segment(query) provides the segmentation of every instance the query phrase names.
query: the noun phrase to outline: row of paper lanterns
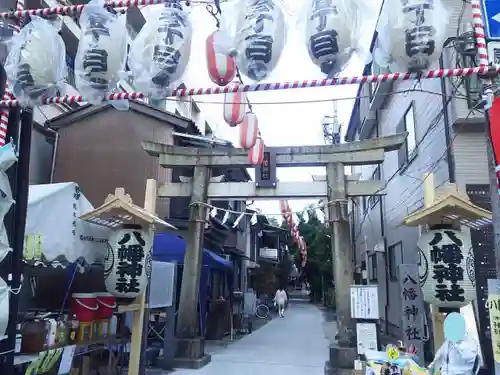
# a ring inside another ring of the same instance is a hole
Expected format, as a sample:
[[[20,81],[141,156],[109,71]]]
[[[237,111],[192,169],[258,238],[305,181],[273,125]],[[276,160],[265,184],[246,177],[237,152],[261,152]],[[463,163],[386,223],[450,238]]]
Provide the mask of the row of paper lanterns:
[[[293,213],[289,204],[287,200],[280,200],[280,210],[283,217],[287,223],[290,229],[290,232],[294,241],[297,245],[299,249],[301,256],[301,266],[305,267],[307,260],[307,245],[304,239],[300,234],[298,226],[294,223],[293,218]]]
[[[247,112],[247,97],[245,92],[236,92],[234,93],[226,93],[223,106],[223,118],[230,127],[235,127],[239,125],[239,140],[242,148],[249,151],[249,160],[251,165],[260,165],[263,160],[263,154],[265,146],[260,134],[257,116],[251,112]],[[215,30],[206,40],[206,57],[209,77],[215,83],[220,86],[237,87],[240,83],[235,81],[236,75],[236,63],[234,57],[218,53],[214,44],[215,35],[219,31]]]

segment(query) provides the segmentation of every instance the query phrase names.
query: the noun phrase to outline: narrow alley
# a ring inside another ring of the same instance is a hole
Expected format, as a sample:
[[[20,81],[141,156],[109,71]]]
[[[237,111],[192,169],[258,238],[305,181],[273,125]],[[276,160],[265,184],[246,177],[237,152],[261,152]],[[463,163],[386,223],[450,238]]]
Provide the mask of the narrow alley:
[[[242,375],[267,374],[280,375],[323,375],[325,362],[328,358],[328,351],[329,341],[325,338],[323,313],[315,306],[309,304],[292,302],[291,306],[285,313],[285,319],[276,318],[258,330],[212,355],[212,363],[198,370],[188,370],[180,369],[175,371],[175,375],[231,375],[235,374]]]

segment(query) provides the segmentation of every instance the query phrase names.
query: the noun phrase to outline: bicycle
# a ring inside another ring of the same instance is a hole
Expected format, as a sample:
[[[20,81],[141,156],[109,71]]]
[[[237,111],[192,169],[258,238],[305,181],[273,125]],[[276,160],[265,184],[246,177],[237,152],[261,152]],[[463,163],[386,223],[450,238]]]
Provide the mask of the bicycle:
[[[265,302],[258,301],[256,304],[255,311],[255,316],[261,319],[266,319],[268,316],[270,312],[269,308]]]

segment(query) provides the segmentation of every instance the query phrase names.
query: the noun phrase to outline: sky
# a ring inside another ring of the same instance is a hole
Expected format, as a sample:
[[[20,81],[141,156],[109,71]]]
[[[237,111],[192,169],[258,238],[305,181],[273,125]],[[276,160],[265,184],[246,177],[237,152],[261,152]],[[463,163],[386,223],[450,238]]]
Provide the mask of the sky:
[[[322,120],[325,115],[332,115],[334,105],[332,99],[351,98],[337,102],[338,116],[345,132],[357,91],[357,85],[335,87],[298,89],[249,93],[248,97],[259,122],[259,128],[266,146],[296,146],[324,144],[322,132]],[[303,0],[282,0],[288,27],[286,42],[283,52],[276,68],[264,82],[279,82],[301,80],[321,79],[325,77],[310,59],[305,44],[305,23],[298,14],[304,14],[303,8],[308,4]],[[216,27],[215,21],[208,13],[202,5],[193,5],[191,13],[191,19],[194,26],[190,61],[186,72],[182,80],[188,88],[205,88],[214,86],[208,76],[205,57],[205,39]],[[223,95],[194,96],[201,110],[201,114],[215,131],[216,136],[227,139],[238,145],[238,127],[230,128],[223,119]],[[372,0],[363,12],[362,19],[362,28],[361,47],[367,50],[371,41],[381,0]],[[324,168],[279,168],[277,172],[279,181],[312,181],[311,174],[325,174]],[[366,57],[361,53],[351,59],[351,62],[341,76],[361,75]],[[279,216],[279,201],[260,200],[253,203],[252,207],[259,208],[266,214]],[[294,200],[289,202],[294,212],[300,212],[309,204],[316,204],[318,200]],[[222,4],[226,16],[234,12],[233,5]],[[150,6],[142,11],[147,18],[154,13],[154,7]],[[252,83],[248,78],[244,78],[244,83]],[[311,103],[309,102],[321,99],[321,102]],[[288,104],[272,104],[277,102],[284,102]],[[301,101],[308,101],[309,103],[296,103]],[[249,170],[251,177],[254,172]]]

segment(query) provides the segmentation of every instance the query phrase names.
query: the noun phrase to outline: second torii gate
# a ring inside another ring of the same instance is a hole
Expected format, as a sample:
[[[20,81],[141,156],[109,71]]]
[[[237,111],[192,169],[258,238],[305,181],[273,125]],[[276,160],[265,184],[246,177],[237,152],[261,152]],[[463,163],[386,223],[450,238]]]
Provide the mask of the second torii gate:
[[[266,147],[263,158],[268,160],[265,172],[262,167],[256,168],[256,182],[223,182],[211,176],[211,167],[251,167],[247,151],[242,149],[182,147],[143,141],[143,149],[151,156],[159,157],[160,165],[165,168],[194,167],[193,177],[185,182],[159,185],[158,196],[163,198],[184,197],[191,196],[191,205],[177,325],[178,346],[176,355],[178,366],[194,368],[201,367],[210,361],[210,357],[205,355],[203,341],[198,334],[198,313],[197,308],[202,260],[202,248],[207,207],[195,203],[207,203],[209,199],[299,199],[328,197],[328,219],[333,230],[332,245],[333,272],[335,283],[336,306],[338,319],[338,349],[335,356],[337,365],[342,368],[352,368],[356,350],[352,329],[354,328],[350,313],[350,287],[353,283],[353,269],[347,212],[347,198],[357,196],[383,195],[384,185],[383,181],[352,181],[346,178],[343,166],[381,164],[384,160],[386,152],[399,149],[406,139],[406,133],[345,144],[296,147]],[[323,181],[301,182],[279,182],[276,178],[276,167],[313,167],[326,166],[326,177]]]

